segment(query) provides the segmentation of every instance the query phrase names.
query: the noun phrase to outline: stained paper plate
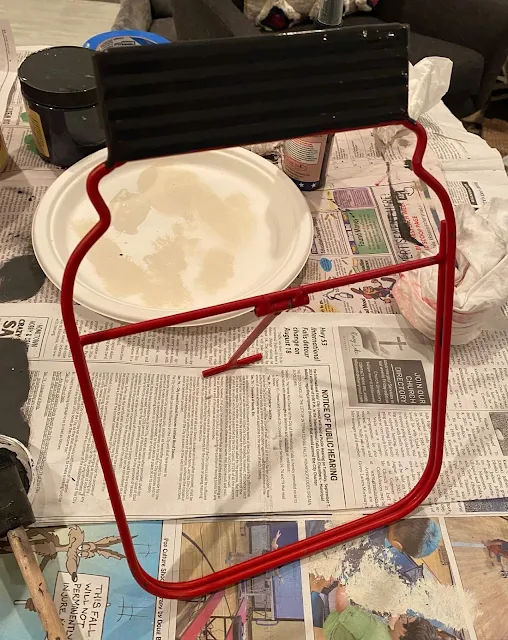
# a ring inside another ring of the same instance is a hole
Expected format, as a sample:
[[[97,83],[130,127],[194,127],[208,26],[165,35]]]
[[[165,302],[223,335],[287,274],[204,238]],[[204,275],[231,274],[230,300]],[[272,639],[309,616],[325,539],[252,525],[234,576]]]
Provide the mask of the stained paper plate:
[[[305,199],[289,178],[271,163],[244,149],[234,148],[129,163],[115,170],[101,181],[100,189],[112,212],[112,226],[87,256],[79,270],[75,288],[75,301],[100,314],[125,322],[139,321],[282,289],[288,287],[304,266],[310,252],[313,234],[312,218]],[[85,193],[85,183],[90,170],[106,158],[106,150],[101,150],[76,164],[59,177],[46,193],[34,217],[32,232],[33,245],[39,263],[50,280],[60,289],[65,263],[76,244],[99,218]],[[216,320],[205,320],[195,324],[205,324]]]

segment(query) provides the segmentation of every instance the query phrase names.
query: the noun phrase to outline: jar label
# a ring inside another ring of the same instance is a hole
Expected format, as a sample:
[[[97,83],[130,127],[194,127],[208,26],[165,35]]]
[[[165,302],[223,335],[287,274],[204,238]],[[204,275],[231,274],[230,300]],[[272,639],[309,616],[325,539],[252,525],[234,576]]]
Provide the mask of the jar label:
[[[49,151],[46,140],[40,116],[37,112],[31,109],[26,105],[29,121],[35,144],[40,154],[46,157],[49,157]]]
[[[315,182],[319,181],[325,152],[327,135],[326,134],[316,136],[286,140],[284,144],[283,157],[282,163],[284,172],[291,178],[305,182]]]
[[[129,46],[133,46],[152,45],[157,43],[147,38],[138,38],[131,36],[116,36],[114,37],[108,38],[99,44],[96,48],[97,51],[104,51],[111,48],[115,48]]]

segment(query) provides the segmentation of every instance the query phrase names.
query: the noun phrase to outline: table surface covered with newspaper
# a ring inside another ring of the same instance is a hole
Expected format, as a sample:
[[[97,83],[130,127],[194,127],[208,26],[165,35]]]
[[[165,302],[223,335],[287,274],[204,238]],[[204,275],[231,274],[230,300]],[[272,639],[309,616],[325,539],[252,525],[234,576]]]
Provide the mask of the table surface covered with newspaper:
[[[135,584],[127,567],[84,413],[58,306],[59,294],[39,270],[31,246],[31,221],[40,199],[62,171],[46,164],[37,156],[14,72],[13,42],[4,24],[0,100],[9,161],[0,179],[0,337],[24,341],[30,362],[30,388],[19,395],[21,421],[30,423],[30,449],[36,461],[35,511],[39,523],[29,533],[70,638],[158,640],[201,638],[446,638],[507,640],[508,590],[508,318],[501,317],[473,343],[452,350],[445,459],[440,481],[415,518],[193,603],[179,603],[154,599]],[[200,370],[223,360],[253,325],[250,317],[211,327],[175,329],[97,345],[87,351],[91,370],[137,553],[144,567],[159,578],[186,580],[208,574],[389,504],[407,492],[421,474],[427,455],[431,400],[433,344],[401,319],[391,293],[395,280],[388,278],[330,290],[313,298],[304,313],[282,314],[255,346],[265,354],[261,365],[203,381]],[[302,277],[304,282],[349,274],[416,257],[420,249],[400,236],[393,200],[396,196],[414,237],[428,249],[437,246],[440,205],[409,169],[413,143],[410,134],[401,137],[383,154],[370,129],[337,134],[326,189],[308,195],[315,226],[315,243]],[[441,104],[421,118],[430,136],[426,165],[447,183],[453,202],[480,205],[508,194],[508,180],[499,154],[470,133]],[[0,639],[42,640],[44,634],[5,540],[0,542]],[[78,308],[79,323],[95,330],[115,325],[112,321]],[[1,411],[12,413],[13,393],[0,394]]]

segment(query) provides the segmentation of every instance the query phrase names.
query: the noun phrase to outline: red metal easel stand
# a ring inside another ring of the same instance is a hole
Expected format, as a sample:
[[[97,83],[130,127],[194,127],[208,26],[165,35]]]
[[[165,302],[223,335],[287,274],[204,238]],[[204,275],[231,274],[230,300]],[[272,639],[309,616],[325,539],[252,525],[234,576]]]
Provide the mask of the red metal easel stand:
[[[214,306],[83,335],[79,334],[74,313],[73,292],[77,271],[86,254],[107,230],[111,220],[110,210],[99,193],[100,180],[115,169],[101,164],[90,173],[87,182],[87,192],[99,215],[99,221],[80,242],[68,260],[63,277],[61,296],[62,315],[86,411],[129,567],[139,585],[155,596],[165,598],[190,599],[214,592],[365,533],[376,528],[386,526],[410,514],[426,499],[439,477],[443,455],[452,319],[456,244],[453,206],[446,189],[421,166],[427,143],[427,136],[423,126],[410,120],[391,124],[402,124],[417,135],[417,144],[412,163],[414,173],[435,192],[443,207],[444,219],[441,223],[439,251],[436,255],[361,273],[308,284],[286,290]],[[209,376],[262,360],[262,354],[241,357],[276,316],[286,310],[308,304],[310,294],[371,279],[384,277],[438,264],[438,283],[430,444],[427,464],[419,481],[409,493],[397,502],[374,513],[207,576],[187,582],[175,583],[161,581],[150,575],[142,568],[136,555],[96,401],[84,352],[85,346],[112,339],[222,314],[252,308],[261,321],[227,363],[204,371],[203,376]]]

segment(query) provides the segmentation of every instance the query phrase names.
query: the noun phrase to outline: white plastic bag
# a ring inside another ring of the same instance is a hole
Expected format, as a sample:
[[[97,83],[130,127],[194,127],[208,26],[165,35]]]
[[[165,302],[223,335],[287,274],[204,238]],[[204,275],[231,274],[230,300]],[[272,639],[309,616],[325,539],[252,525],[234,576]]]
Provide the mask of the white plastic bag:
[[[427,57],[419,62],[415,65],[410,65],[409,74],[409,90],[408,111],[411,118],[418,120],[425,113],[437,105],[449,89],[453,67],[453,63],[450,59],[442,57]]]
[[[408,91],[408,113],[412,119],[417,120],[425,113],[437,105],[449,89],[453,65],[451,59],[440,57],[429,57],[420,61],[414,66],[410,64],[409,68]],[[389,126],[375,129],[375,136],[386,145],[389,145],[399,132],[404,135],[412,135],[406,128],[398,126]]]

